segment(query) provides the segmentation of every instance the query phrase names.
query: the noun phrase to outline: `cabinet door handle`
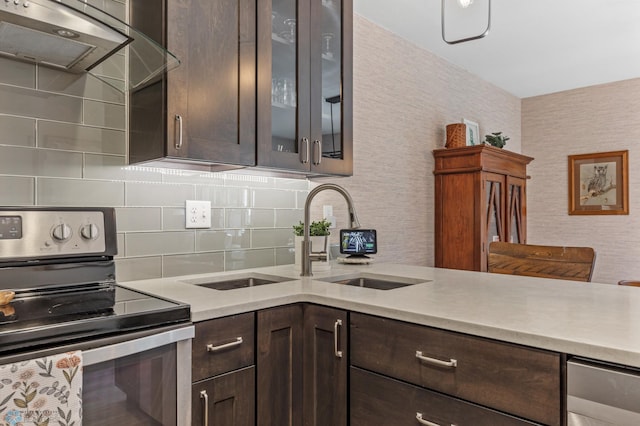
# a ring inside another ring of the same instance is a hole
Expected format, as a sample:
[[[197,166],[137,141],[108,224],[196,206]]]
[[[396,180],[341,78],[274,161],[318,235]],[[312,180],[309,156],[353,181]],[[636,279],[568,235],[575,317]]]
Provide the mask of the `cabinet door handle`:
[[[416,351],[415,355],[420,361],[437,366],[444,367],[449,367],[453,368],[457,367],[457,359],[451,359],[448,361],[444,361],[437,359],[424,356],[421,351]]]
[[[314,165],[318,165],[321,163],[322,157],[322,144],[320,140],[314,140],[313,145],[314,150],[313,157],[314,161]]]
[[[200,399],[204,401],[203,404],[204,404],[203,417],[203,424],[204,426],[208,426],[209,422],[208,417],[208,395],[205,389],[200,392]]]
[[[342,325],[342,321],[341,319],[337,319],[334,324],[334,351],[335,355],[338,359],[343,357],[343,353],[340,349],[339,333],[339,329]]]
[[[206,347],[208,352],[215,352],[227,349],[241,345],[243,342],[243,338],[241,337],[237,337],[236,340],[228,343],[216,346],[212,344],[208,344]]]
[[[176,125],[176,129],[177,135],[175,144],[175,148],[177,149],[181,149],[183,142],[183,120],[180,114],[175,116]]]
[[[421,425],[430,426],[440,426],[439,424],[425,420],[423,417],[423,414],[419,412],[417,412],[416,415],[416,419]],[[451,424],[451,426],[455,426],[457,425]]]
[[[300,150],[300,161],[304,164],[305,164],[309,163],[310,159],[309,144],[309,140],[306,136],[301,139]]]

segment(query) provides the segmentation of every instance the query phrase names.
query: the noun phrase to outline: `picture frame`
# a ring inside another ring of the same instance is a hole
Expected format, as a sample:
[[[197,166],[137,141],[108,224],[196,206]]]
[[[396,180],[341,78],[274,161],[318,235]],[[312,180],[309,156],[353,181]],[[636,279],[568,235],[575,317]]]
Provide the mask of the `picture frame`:
[[[478,123],[468,120],[463,118],[462,122],[466,125],[466,146],[473,146],[482,144],[479,134],[479,127]]]
[[[569,189],[569,215],[629,215],[628,188],[628,150],[618,151],[573,155],[568,155]]]

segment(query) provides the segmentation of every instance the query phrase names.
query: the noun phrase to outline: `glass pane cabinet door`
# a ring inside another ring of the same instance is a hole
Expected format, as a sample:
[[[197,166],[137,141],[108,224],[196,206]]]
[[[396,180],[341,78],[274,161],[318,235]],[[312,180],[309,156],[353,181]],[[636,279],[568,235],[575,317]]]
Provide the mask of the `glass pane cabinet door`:
[[[271,15],[272,62],[271,71],[271,118],[272,138],[271,150],[279,152],[285,152],[298,153],[297,134],[296,130],[298,87],[297,75],[298,39],[298,9],[296,0],[274,0]]]
[[[341,63],[342,55],[341,14],[342,0],[321,0],[322,5],[321,34],[321,64],[322,70],[321,89],[322,97],[316,101],[321,104],[321,156],[325,158],[343,159],[342,146],[342,128]]]
[[[502,206],[501,199],[501,182],[487,180],[485,187],[487,203],[487,212],[486,216],[487,220],[487,245],[494,241],[502,241],[502,217],[501,210]]]
[[[508,218],[509,222],[507,226],[509,234],[507,238],[509,242],[522,244],[526,244],[526,235],[524,214],[525,208],[524,183],[521,179],[509,178],[508,181]]]

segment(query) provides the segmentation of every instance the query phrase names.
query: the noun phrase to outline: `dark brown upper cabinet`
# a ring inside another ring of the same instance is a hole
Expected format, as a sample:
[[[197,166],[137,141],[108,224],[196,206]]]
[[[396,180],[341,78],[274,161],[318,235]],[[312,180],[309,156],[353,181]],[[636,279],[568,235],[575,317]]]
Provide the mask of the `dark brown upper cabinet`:
[[[257,92],[258,114],[257,129],[258,165],[267,168],[285,169],[312,175],[352,175],[352,111],[353,107],[352,82],[353,9],[352,0],[266,0],[258,3],[258,82]]]
[[[192,167],[217,169],[252,166],[307,175],[352,175],[352,55],[353,21],[352,0],[154,0],[150,2],[130,2],[130,25],[149,35],[181,60],[179,67],[164,74],[158,81],[130,94],[130,124],[129,163],[151,163],[168,166],[188,164]]]
[[[252,166],[256,164],[256,0],[155,0],[147,2],[130,1],[130,24],[153,38],[174,53],[182,61],[180,66],[166,73],[157,82],[130,94],[130,163],[159,161],[171,163],[218,164],[236,166]],[[130,68],[131,74],[138,71]]]

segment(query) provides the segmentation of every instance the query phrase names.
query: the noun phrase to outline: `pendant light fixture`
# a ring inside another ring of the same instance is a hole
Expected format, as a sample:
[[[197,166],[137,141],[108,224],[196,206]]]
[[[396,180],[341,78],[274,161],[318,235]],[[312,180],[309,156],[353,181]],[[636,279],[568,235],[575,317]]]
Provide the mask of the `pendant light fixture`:
[[[465,42],[479,39],[485,37],[489,33],[491,24],[491,0],[487,0],[487,23],[486,28],[481,34],[469,37],[466,37],[454,40],[447,40],[445,32],[445,7],[447,0],[441,0],[441,16],[442,38],[446,43],[451,45]],[[464,9],[468,9],[474,4],[474,0],[455,0],[455,3],[460,7]]]

